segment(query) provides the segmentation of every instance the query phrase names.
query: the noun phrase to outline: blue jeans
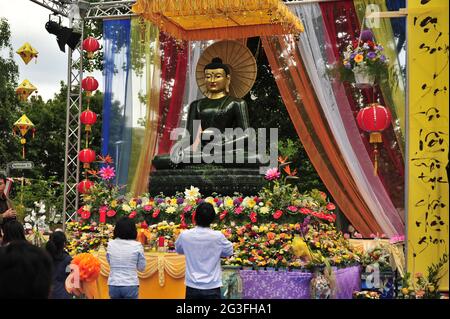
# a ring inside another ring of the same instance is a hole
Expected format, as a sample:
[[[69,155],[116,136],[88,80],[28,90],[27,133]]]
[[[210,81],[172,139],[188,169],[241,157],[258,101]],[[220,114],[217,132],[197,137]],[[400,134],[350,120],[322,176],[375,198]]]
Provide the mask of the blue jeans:
[[[139,286],[109,286],[109,294],[111,299],[138,299],[138,294]]]

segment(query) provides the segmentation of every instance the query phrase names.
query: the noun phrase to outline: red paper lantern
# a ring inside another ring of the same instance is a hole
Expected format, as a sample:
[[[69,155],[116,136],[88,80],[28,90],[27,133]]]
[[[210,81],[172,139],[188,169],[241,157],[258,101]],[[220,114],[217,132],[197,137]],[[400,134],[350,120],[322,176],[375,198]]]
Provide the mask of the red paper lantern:
[[[378,152],[376,143],[382,143],[382,131],[389,127],[391,123],[391,114],[389,110],[385,107],[376,103],[373,103],[366,107],[360,110],[357,116],[357,122],[359,127],[363,130],[370,133],[370,137],[369,142],[374,145],[374,157],[375,161],[374,174],[377,175],[378,157]]]
[[[357,121],[360,128],[365,131],[371,133],[371,140],[374,139],[378,141],[373,141],[373,143],[381,143],[381,132],[387,128],[388,128],[391,123],[391,114],[389,110],[383,106],[376,103],[374,103],[360,110],[357,116]]]
[[[89,37],[85,39],[82,44],[82,48],[87,51],[87,56],[89,59],[93,57],[94,52],[98,50],[100,46],[98,40],[92,37]]]
[[[87,148],[80,151],[79,156],[80,161],[84,163],[83,167],[85,168],[89,168],[89,163],[93,162],[95,160],[96,156],[95,152],[92,150]]]
[[[93,182],[87,179],[86,179],[82,181],[78,184],[78,191],[79,193],[84,194],[88,192],[89,190],[94,184]]]
[[[88,110],[83,111],[80,116],[80,120],[82,124],[86,125],[85,131],[91,131],[91,126],[96,123],[97,117],[96,113],[88,109]]]
[[[91,76],[88,76],[82,80],[82,88],[87,92],[87,96],[91,96],[93,90],[94,92],[98,87],[99,86],[98,82],[95,78]]]

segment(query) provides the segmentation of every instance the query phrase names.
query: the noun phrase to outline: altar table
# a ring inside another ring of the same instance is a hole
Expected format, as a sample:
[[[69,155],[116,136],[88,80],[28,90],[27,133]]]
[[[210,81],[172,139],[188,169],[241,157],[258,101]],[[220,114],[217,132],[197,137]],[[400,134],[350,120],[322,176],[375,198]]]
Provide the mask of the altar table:
[[[139,282],[139,299],[185,299],[185,285],[184,281],[185,273],[185,256],[174,253],[145,252],[145,256],[147,263],[144,272],[138,272]],[[110,268],[106,258],[106,253],[104,249],[93,254],[100,260],[101,266],[101,271],[97,280],[89,283],[83,283],[83,289],[87,298],[92,299],[109,299],[109,292],[107,282]]]

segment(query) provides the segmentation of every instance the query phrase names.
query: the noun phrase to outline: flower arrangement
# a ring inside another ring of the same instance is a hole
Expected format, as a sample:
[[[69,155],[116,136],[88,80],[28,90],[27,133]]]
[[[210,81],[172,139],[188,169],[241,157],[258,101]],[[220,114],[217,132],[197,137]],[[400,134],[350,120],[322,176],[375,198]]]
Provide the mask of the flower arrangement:
[[[312,224],[306,229],[302,223],[290,224],[281,224],[271,223],[256,225],[251,224],[241,225],[232,224],[228,227],[220,229],[228,239],[234,243],[234,256],[224,260],[224,265],[251,267],[298,268],[313,268],[317,266],[322,266],[327,262],[334,266],[343,267],[359,262],[359,257],[340,232],[337,232],[333,226],[317,222]],[[307,232],[305,237],[306,251],[311,253],[299,256],[295,247],[295,242],[302,230]],[[216,225],[219,230],[220,225]]]
[[[99,225],[95,222],[87,224],[82,222],[68,222],[66,225],[67,238],[70,240],[67,246],[68,253],[73,256],[77,254],[84,253],[92,252],[99,249],[98,248],[103,245],[105,248],[108,242],[113,236],[113,225],[109,224]]]
[[[427,267],[427,276],[425,276],[421,273],[416,273],[412,279],[410,273],[406,273],[402,280],[402,287],[398,295],[398,299],[439,299],[443,297],[439,291],[439,284],[446,271],[449,270],[444,268],[448,263],[448,255],[444,254],[437,263],[434,263]]]
[[[360,39],[354,41],[348,45],[343,53],[342,61],[338,65],[337,70],[339,71],[339,75],[342,81],[353,81],[354,75],[358,83],[358,74],[361,73],[370,77],[374,80],[381,81],[385,79],[389,69],[389,60],[384,53],[384,49],[381,44],[374,42],[373,33],[369,30],[363,30]]]
[[[114,223],[116,219],[124,216],[134,219],[137,223],[145,221],[149,225],[163,221],[174,222],[184,228],[193,223],[193,218],[197,205],[203,202],[208,202],[213,205],[219,218],[219,223],[228,223],[232,221],[242,224],[249,222],[253,223],[274,221],[275,222],[287,222],[302,219],[309,215],[325,222],[334,222],[336,217],[333,212],[335,205],[326,201],[325,194],[316,190],[303,194],[298,193],[290,198],[286,191],[283,196],[288,199],[278,202],[276,189],[273,196],[267,192],[261,196],[211,196],[203,198],[197,188],[192,187],[184,193],[180,193],[172,197],[167,197],[162,194],[153,198],[145,194],[136,198],[130,194],[119,196],[117,190],[109,188],[104,189],[99,183],[91,187],[91,193],[83,195],[84,204],[79,208],[78,213],[82,220],[87,222],[108,223]],[[117,192],[117,197],[112,195]]]
[[[148,229],[151,235],[150,240],[150,246],[154,247],[158,247],[158,240],[161,236],[165,239],[166,245],[168,251],[175,251],[175,242],[181,230],[180,225],[172,222],[163,221],[149,226]]]

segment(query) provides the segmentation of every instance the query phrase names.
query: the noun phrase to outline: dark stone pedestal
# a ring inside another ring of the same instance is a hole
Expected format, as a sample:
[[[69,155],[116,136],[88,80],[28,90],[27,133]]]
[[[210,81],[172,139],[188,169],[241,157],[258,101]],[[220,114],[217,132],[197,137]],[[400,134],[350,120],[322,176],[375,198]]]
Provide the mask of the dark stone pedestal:
[[[182,168],[172,169],[159,169],[151,173],[150,180],[150,195],[155,196],[162,192],[164,195],[173,196],[177,192],[184,192],[185,189],[194,186],[199,188],[200,192],[203,196],[208,196],[215,192],[222,195],[233,195],[234,191],[246,195],[256,195],[266,183],[263,175],[259,173],[259,168],[230,168],[212,165],[201,165],[201,167],[197,166],[193,167],[186,166]]]

